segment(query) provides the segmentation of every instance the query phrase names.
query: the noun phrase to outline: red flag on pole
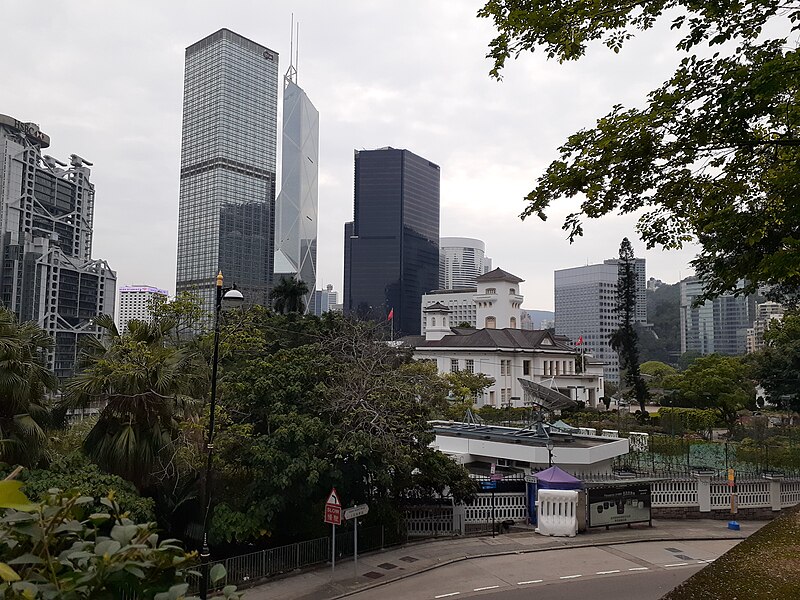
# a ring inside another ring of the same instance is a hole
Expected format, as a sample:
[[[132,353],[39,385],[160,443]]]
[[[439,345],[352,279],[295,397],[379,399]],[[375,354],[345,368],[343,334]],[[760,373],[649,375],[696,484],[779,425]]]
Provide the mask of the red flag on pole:
[[[393,320],[393,308],[391,308],[387,318],[387,321],[389,321]]]
[[[582,345],[583,343],[583,338],[581,335],[576,343],[576,345]]]

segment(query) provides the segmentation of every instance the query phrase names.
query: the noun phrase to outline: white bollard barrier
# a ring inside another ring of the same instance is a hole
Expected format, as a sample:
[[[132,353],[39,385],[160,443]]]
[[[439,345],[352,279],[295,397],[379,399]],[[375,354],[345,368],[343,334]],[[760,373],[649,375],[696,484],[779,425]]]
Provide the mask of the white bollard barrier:
[[[537,527],[535,531],[543,535],[566,537],[574,537],[578,529],[577,509],[578,499],[578,490],[557,490],[539,489],[537,499]]]

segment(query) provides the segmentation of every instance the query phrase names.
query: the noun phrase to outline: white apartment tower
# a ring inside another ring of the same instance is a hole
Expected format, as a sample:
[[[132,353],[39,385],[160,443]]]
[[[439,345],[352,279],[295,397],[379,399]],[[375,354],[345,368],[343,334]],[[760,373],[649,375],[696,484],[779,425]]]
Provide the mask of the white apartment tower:
[[[161,299],[166,300],[168,296],[168,291],[151,286],[143,285],[133,285],[131,286],[122,286],[119,290],[119,311],[117,323],[118,332],[122,333],[126,331],[128,322],[132,320],[144,321],[150,323],[152,320],[151,306],[154,300]]]
[[[477,277],[491,270],[491,260],[485,256],[485,245],[483,241],[471,238],[455,237],[441,237],[440,242],[440,262],[439,285],[440,289],[452,289],[475,288],[477,284]]]

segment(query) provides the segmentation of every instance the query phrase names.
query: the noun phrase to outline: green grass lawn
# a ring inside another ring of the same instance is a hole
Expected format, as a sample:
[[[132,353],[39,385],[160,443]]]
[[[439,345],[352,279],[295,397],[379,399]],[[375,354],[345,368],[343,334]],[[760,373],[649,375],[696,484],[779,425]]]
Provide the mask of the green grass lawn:
[[[786,512],[772,522],[765,526],[662,598],[668,600],[800,600],[800,505]]]

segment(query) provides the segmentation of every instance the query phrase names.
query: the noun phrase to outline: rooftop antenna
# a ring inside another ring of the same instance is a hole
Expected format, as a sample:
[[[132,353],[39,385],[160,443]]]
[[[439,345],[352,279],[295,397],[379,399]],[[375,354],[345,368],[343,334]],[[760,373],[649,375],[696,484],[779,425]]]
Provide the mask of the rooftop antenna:
[[[297,71],[299,67],[299,20],[296,26],[296,38],[297,42],[295,46],[295,84],[297,81]]]
[[[291,82],[296,84],[297,76],[297,72],[295,64],[292,62],[295,54],[295,47],[294,43],[295,27],[292,12],[291,16],[290,39],[290,50],[289,57],[290,63],[284,78],[285,85]],[[299,34],[299,22],[298,24],[298,36]]]

